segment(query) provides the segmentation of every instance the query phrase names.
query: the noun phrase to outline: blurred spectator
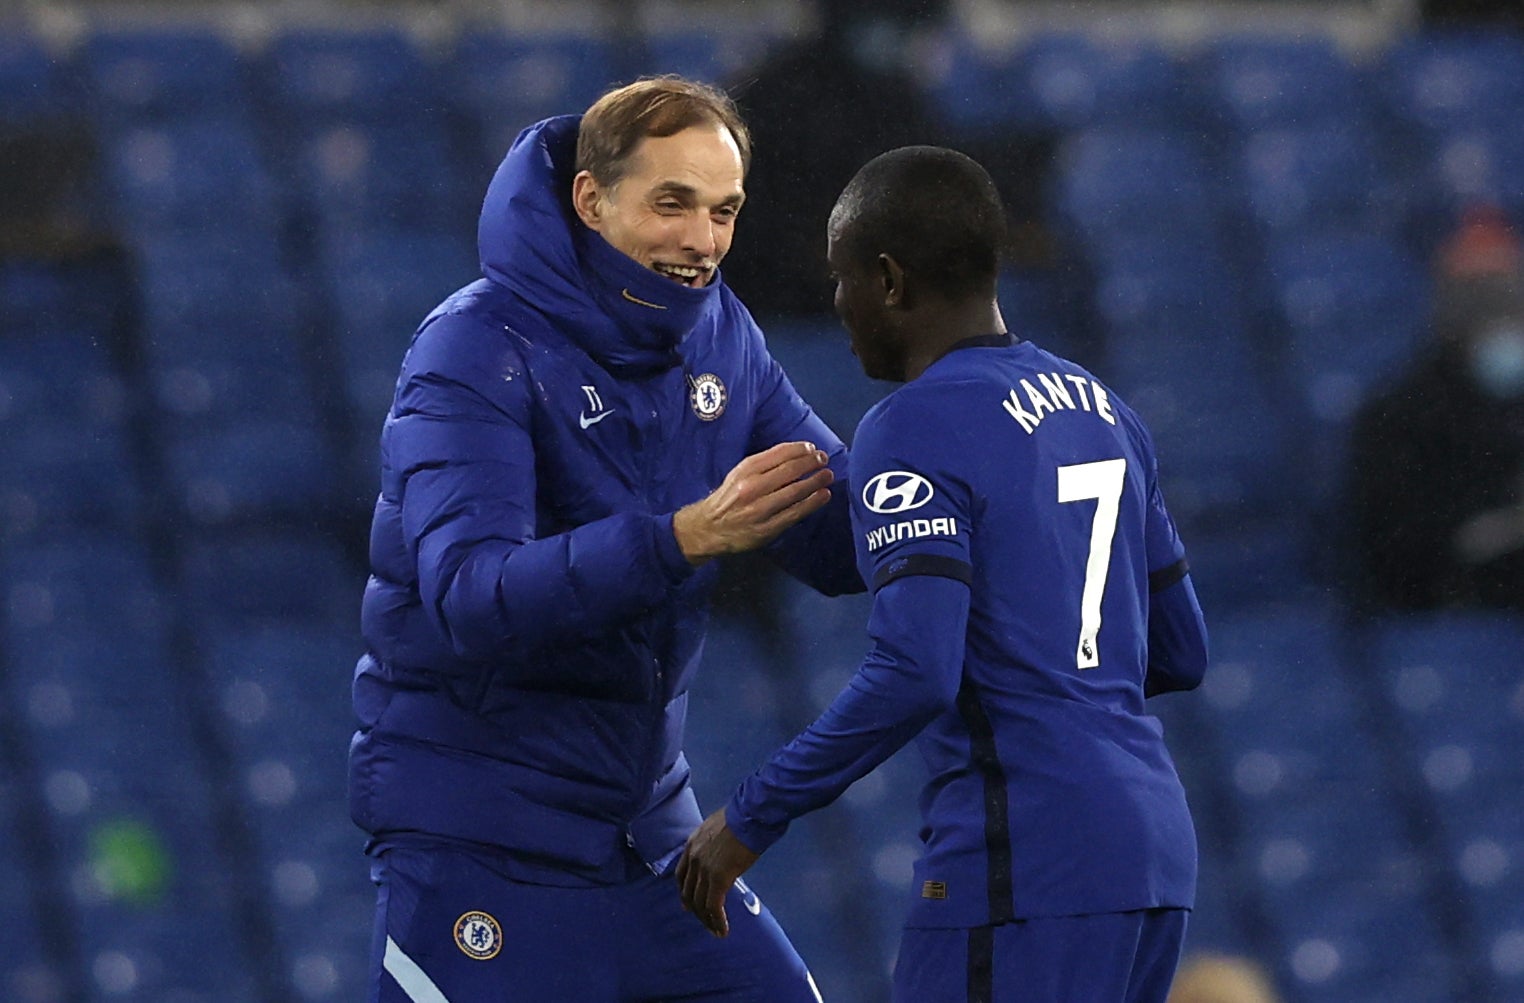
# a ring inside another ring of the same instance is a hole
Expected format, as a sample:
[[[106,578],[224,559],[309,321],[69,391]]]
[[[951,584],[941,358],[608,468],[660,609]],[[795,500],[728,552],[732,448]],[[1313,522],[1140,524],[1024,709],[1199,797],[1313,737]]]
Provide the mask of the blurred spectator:
[[[1483,25],[1492,24],[1524,31],[1524,6],[1516,0],[1422,0],[1419,7],[1423,21],[1436,24],[1460,25],[1471,24]]]
[[[84,130],[74,125],[18,124],[0,129],[0,189],[8,194],[0,203],[0,258],[44,259],[73,258],[97,248],[104,238],[88,217],[86,190],[92,180],[95,160],[94,143]]]
[[[1278,999],[1267,976],[1258,965],[1247,959],[1224,955],[1202,954],[1187,959],[1178,971],[1167,1003],[1278,1003]]]
[[[755,156],[748,178],[747,242],[726,260],[725,278],[758,317],[828,313],[831,301],[825,258],[824,225],[837,195],[863,162],[882,152],[903,145],[938,142],[939,135],[907,57],[914,32],[936,26],[945,14],[946,0],[905,0],[868,4],[850,0],[824,0],[819,5],[821,32],[779,52],[751,75],[730,85],[755,137]]]
[[[1488,208],[1471,211],[1437,253],[1433,343],[1392,390],[1368,402],[1357,418],[1352,436],[1350,497],[1363,600],[1376,607],[1411,609],[1472,606],[1524,608],[1524,251],[1502,215]]]

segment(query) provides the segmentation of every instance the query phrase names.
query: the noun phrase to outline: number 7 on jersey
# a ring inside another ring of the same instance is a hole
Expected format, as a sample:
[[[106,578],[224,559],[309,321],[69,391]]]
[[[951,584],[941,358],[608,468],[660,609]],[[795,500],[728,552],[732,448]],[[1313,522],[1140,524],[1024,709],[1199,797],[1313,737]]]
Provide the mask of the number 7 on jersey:
[[[1080,630],[1076,652],[1076,663],[1080,670],[1099,666],[1097,637],[1101,624],[1101,608],[1109,567],[1112,542],[1119,514],[1120,499],[1125,479],[1126,459],[1120,458],[1081,464],[1057,467],[1057,501],[1064,503],[1094,499],[1097,503],[1091,527],[1085,576],[1080,606]]]

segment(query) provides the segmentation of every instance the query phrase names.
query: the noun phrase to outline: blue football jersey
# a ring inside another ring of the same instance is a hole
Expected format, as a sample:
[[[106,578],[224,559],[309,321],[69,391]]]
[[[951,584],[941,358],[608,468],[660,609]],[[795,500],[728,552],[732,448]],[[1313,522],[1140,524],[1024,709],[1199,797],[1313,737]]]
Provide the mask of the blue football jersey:
[[[1136,414],[1088,371],[1031,344],[993,335],[963,343],[868,412],[858,429],[850,461],[858,567],[876,593],[869,629],[875,646],[851,684],[821,719],[741,787],[727,814],[738,835],[755,849],[780,835],[789,818],[820,805],[915,734],[931,774],[921,796],[924,850],[915,871],[910,926],[959,927],[1023,918],[1192,905],[1197,847],[1184,792],[1163,740],[1161,725],[1143,706],[1150,666],[1171,653],[1150,650],[1150,608],[1162,593],[1186,616],[1170,616],[1171,632],[1192,655],[1177,660],[1204,668],[1205,638],[1177,533],[1161,498],[1151,437]]]

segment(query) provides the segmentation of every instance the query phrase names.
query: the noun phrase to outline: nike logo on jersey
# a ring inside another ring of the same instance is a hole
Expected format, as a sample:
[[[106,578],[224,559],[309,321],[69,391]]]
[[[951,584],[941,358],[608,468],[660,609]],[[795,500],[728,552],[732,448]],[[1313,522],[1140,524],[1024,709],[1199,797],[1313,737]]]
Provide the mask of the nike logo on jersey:
[[[613,409],[591,414],[584,412],[579,415],[579,425],[584,430],[596,424],[613,413]]]
[[[1099,383],[1080,375],[1055,373],[1036,374],[1041,390],[1026,378],[1019,381],[1025,400],[1012,388],[1002,405],[1007,412],[1029,435],[1035,432],[1045,415],[1062,409],[1092,412],[1114,426],[1116,422],[1107,390]]]

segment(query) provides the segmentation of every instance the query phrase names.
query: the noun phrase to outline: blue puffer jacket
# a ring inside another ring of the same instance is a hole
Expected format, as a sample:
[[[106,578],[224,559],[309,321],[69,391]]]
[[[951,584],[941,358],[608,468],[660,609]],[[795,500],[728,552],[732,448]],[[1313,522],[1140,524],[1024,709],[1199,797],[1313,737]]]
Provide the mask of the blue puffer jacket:
[[[380,841],[430,836],[500,847],[540,879],[575,883],[619,880],[629,845],[649,864],[669,858],[700,819],[682,750],[687,690],[701,653],[715,565],[695,571],[683,558],[672,533],[672,512],[706,495],[742,457],[782,441],[809,440],[828,452],[839,482],[830,505],[780,538],[772,551],[785,568],[826,593],[860,590],[847,518],[844,446],[795,393],[744,307],[718,278],[704,289],[684,288],[627,258],[577,221],[569,202],[578,118],[563,116],[521,133],[489,186],[478,232],[484,277],[452,295],[423,322],[406,355],[382,438],[382,478],[370,543],[372,570],[361,613],[368,650],[355,669],[354,704],[360,724],[350,751],[352,818]]]

